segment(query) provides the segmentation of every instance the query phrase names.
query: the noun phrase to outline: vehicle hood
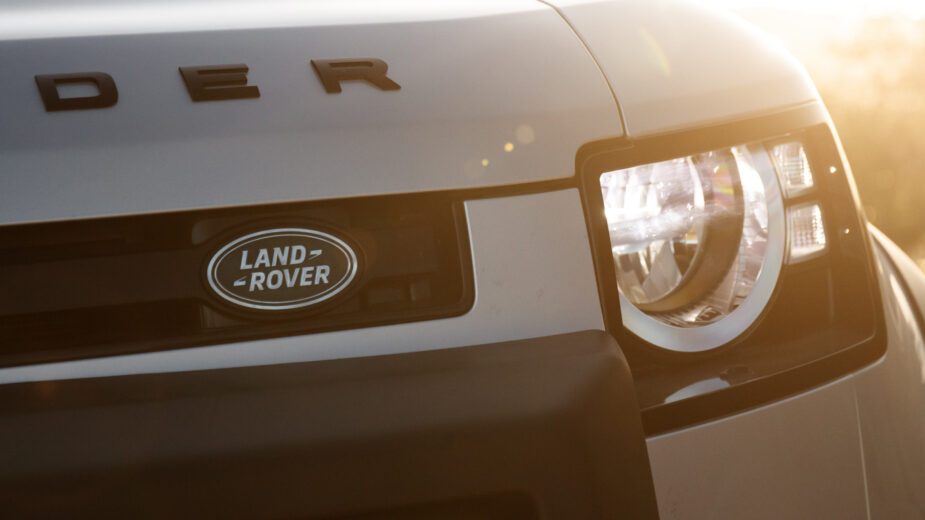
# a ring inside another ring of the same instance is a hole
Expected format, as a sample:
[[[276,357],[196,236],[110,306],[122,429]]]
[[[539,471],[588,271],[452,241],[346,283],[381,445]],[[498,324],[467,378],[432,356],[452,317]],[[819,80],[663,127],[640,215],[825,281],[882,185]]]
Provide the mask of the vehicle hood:
[[[580,39],[553,8],[533,0],[418,2],[272,1],[42,2],[7,1],[0,15],[0,52],[5,70],[0,80],[0,110],[6,123],[0,129],[0,224],[404,192],[497,186],[571,177],[576,150],[586,141],[624,135],[620,114],[612,90]],[[113,77],[120,95],[115,107],[46,113],[34,75],[102,71]],[[248,83],[260,87],[260,98],[193,102],[177,67],[240,64],[249,66]],[[309,60],[366,57],[383,59],[401,90],[383,91],[361,82],[344,83],[341,94],[326,93]]]
[[[610,82],[622,108],[627,134],[631,137],[647,136],[747,118],[806,103],[819,101],[819,94],[805,70],[781,44],[731,13],[688,0],[547,0],[556,7],[587,45]]]
[[[564,0],[342,1],[177,1],[75,3],[68,0],[10,0],[0,12],[0,52],[5,70],[0,80],[0,111],[7,123],[0,128],[0,224],[406,192],[476,188],[537,182],[573,176],[577,148],[590,141],[623,136],[634,138],[754,116],[820,99],[803,68],[784,49],[734,16],[682,0]],[[33,77],[37,75],[99,71],[111,74],[120,92],[117,105],[103,109],[46,113]],[[259,86],[260,98],[201,102],[191,100],[177,67],[246,64],[249,84]],[[314,59],[362,58],[382,59],[401,90],[383,91],[361,82],[346,82],[340,94],[327,93],[309,62]]]

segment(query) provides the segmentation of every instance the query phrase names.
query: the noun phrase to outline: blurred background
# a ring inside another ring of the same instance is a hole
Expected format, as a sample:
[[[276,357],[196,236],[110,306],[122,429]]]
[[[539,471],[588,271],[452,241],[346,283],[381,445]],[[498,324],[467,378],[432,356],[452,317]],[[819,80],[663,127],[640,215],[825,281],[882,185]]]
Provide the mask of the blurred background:
[[[753,0],[703,0],[738,14],[780,41],[805,65],[816,84],[833,118],[852,167],[868,218],[913,257],[925,271],[925,0],[880,0],[876,2],[853,0],[778,0],[773,2]]]

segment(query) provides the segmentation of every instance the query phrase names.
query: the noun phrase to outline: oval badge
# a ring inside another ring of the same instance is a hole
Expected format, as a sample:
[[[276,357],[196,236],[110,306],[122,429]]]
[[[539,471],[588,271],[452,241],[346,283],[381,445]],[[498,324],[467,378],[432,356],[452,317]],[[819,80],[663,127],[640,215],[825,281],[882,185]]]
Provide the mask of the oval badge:
[[[292,310],[311,306],[329,299],[346,289],[356,276],[358,267],[356,254],[346,242],[330,234],[315,230],[299,228],[281,228],[266,230],[239,237],[218,250],[207,265],[207,281],[212,290],[219,296],[230,303],[251,309],[270,310]]]

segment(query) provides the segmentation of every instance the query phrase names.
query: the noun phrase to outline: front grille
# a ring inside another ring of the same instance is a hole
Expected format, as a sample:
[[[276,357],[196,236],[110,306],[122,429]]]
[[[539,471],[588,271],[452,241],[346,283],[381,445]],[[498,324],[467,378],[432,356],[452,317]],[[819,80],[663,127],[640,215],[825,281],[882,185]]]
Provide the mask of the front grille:
[[[474,300],[468,240],[462,203],[442,194],[414,194],[150,214],[0,227],[0,366],[169,349],[454,316],[468,311]],[[215,296],[204,281],[205,266],[215,251],[236,237],[259,230],[285,227],[333,230],[348,238],[363,260],[356,278],[340,295],[321,304],[282,313],[257,312],[235,307]]]

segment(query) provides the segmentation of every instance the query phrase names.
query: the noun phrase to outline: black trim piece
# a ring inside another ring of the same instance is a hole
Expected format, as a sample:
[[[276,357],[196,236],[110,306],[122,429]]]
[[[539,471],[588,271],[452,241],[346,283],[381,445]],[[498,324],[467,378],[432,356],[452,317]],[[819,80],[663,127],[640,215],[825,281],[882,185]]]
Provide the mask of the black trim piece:
[[[426,352],[270,366],[0,385],[0,444],[7,447],[0,459],[0,508],[7,517],[128,518],[511,518],[516,519],[657,518],[656,498],[629,367],[614,339],[603,331],[588,331],[526,340]]]
[[[879,345],[874,337],[866,342],[850,346],[836,353],[772,375],[735,384],[732,388],[698,395],[680,401],[649,407],[641,413],[647,436],[651,436],[718,419],[781,400],[826,384],[845,376],[880,359],[885,354],[885,337]]]
[[[617,338],[633,370],[647,435],[654,435],[753,408],[836,379],[880,358],[886,349],[883,313],[867,234],[849,176],[828,174],[830,165],[847,172],[823,105],[814,103],[756,119],[631,140],[624,138],[587,144],[575,158],[607,329]],[[623,328],[609,237],[603,215],[599,176],[604,172],[775,138],[802,139],[817,177],[814,193],[784,204],[788,206],[814,199],[822,204],[829,246],[825,256],[792,266],[785,266],[772,299],[762,316],[741,336],[729,344],[705,353],[685,354],[655,348]]]
[[[450,317],[466,313],[475,301],[468,233],[462,202],[449,194],[430,193],[278,204],[6,226],[0,227],[0,281],[6,292],[0,303],[0,366],[4,366],[151,351]],[[360,259],[357,276],[337,295],[312,306],[291,310],[251,310],[218,297],[206,281],[207,263],[222,246],[247,234],[279,228],[303,228],[329,234],[345,241]]]

